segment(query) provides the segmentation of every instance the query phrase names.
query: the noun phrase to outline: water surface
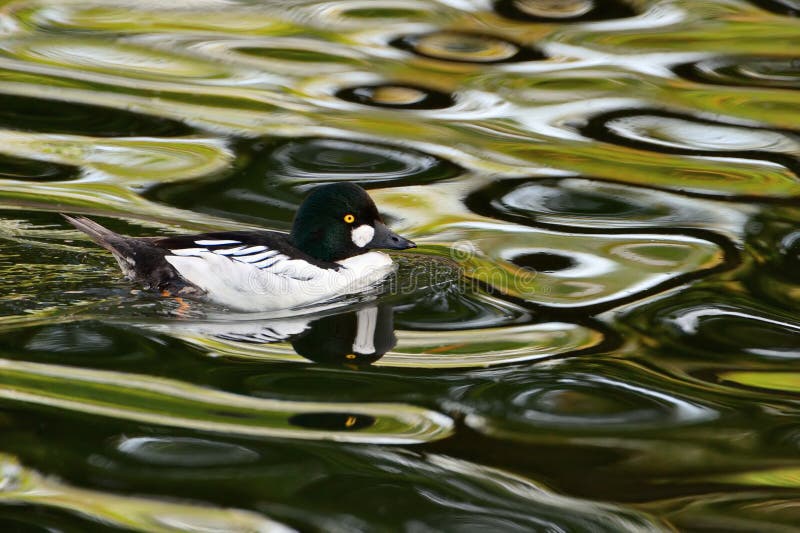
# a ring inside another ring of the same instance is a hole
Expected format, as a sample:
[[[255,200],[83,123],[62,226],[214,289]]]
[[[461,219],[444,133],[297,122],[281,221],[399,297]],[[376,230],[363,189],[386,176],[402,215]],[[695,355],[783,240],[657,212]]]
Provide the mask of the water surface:
[[[800,25],[796,0],[631,0],[307,1],[196,0],[180,2],[93,0],[4,0],[0,16],[0,514],[2,531],[792,531],[800,521],[800,273]],[[399,273],[371,293],[303,313],[243,314],[148,293],[121,279],[113,259],[64,222],[58,212],[84,213],[118,231],[134,236],[255,227],[287,230],[298,205],[313,185],[355,181],[370,191],[392,227],[421,245],[396,257]]]

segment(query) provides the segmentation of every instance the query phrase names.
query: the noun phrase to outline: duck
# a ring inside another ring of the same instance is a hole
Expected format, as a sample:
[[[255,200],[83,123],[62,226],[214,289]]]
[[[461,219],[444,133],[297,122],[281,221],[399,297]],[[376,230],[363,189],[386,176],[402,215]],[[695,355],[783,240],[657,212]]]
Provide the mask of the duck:
[[[403,250],[416,247],[415,243],[393,232],[384,222],[373,200],[361,186],[347,181],[316,186],[302,202],[295,215],[290,233],[268,230],[240,230],[157,237],[132,237],[120,235],[86,217],[61,214],[69,223],[112,254],[126,278],[168,296],[201,300],[237,311],[270,311],[298,309],[363,291],[378,284],[397,268],[389,255],[378,250]]]

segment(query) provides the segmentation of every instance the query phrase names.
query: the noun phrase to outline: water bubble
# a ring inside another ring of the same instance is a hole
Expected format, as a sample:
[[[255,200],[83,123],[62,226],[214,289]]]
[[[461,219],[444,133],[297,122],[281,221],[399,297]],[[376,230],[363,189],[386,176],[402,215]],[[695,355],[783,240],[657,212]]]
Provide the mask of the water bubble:
[[[337,97],[350,102],[372,106],[396,109],[443,109],[453,106],[455,102],[454,98],[449,94],[420,86],[408,84],[388,84],[382,84],[359,86],[341,89],[335,93]]]
[[[530,48],[520,46],[510,41],[497,37],[475,33],[451,31],[440,31],[432,33],[409,35],[393,40],[390,44],[399,48],[410,51],[420,56],[447,61],[488,64],[526,61],[540,59],[544,57],[541,53]]]
[[[552,19],[575,18],[585,15],[595,8],[595,4],[593,0],[512,0],[511,4],[520,12],[525,14],[533,18],[548,18]]]
[[[637,13],[626,1],[622,0],[497,0],[495,4],[495,9],[500,15],[515,20],[541,22],[573,22],[624,18],[633,16]]]

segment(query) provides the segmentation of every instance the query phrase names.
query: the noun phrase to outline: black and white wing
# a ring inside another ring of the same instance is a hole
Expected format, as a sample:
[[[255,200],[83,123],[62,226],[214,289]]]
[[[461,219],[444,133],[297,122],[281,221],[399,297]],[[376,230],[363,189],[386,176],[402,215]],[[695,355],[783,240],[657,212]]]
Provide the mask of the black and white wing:
[[[185,279],[205,291],[208,298],[229,307],[244,310],[267,310],[294,307],[319,298],[319,292],[326,290],[331,284],[340,265],[318,261],[293,247],[285,234],[274,232],[227,232],[221,233],[164,238],[153,242],[165,251],[164,259]]]
[[[155,242],[158,246],[169,251],[169,255],[184,257],[202,257],[208,254],[214,254],[225,258],[235,264],[242,263],[274,274],[298,278],[307,275],[307,269],[297,269],[298,263],[307,264],[321,268],[337,268],[341,265],[317,260],[298,250],[291,245],[286,234],[263,231],[238,231],[163,238]]]
[[[290,257],[276,249],[272,249],[264,245],[245,244],[234,240],[210,239],[198,239],[191,244],[195,245],[187,248],[169,248],[172,255],[185,257],[194,256],[199,257],[210,253],[225,257],[231,261],[247,264],[260,269],[269,270],[277,273],[281,271],[280,264],[290,259]]]

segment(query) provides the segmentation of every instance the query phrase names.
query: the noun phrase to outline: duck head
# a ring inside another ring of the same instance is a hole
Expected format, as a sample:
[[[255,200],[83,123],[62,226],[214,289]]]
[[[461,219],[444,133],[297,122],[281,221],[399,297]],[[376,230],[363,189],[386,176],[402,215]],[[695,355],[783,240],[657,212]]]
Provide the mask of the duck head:
[[[359,255],[374,249],[389,249],[400,250],[416,247],[413,242],[394,233],[384,224],[375,204],[363,188],[353,183],[335,183],[316,187],[306,198],[299,208],[295,216],[291,232],[291,242],[299,249],[319,260],[332,262]]]

